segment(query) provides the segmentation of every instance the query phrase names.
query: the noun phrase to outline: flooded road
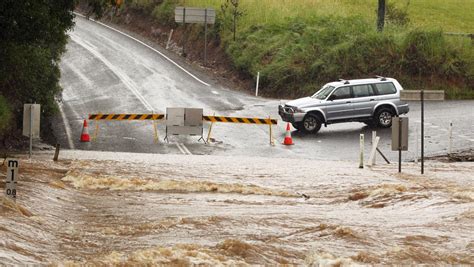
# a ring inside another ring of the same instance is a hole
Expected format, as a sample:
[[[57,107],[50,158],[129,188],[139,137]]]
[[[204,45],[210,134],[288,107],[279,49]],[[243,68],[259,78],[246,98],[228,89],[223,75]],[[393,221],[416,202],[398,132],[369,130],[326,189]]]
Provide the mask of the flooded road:
[[[0,263],[5,264],[45,264],[73,266],[82,264],[134,266],[138,264],[204,264],[208,265],[297,264],[305,265],[370,264],[474,264],[474,163],[445,163],[430,161],[426,163],[426,176],[419,175],[419,166],[407,163],[402,174],[398,174],[396,165],[383,165],[362,169],[352,162],[227,157],[112,153],[108,152],[64,151],[61,162],[53,163],[49,154],[44,154],[31,160],[21,159],[17,204],[3,198],[0,220]],[[0,181],[4,181],[5,167],[1,166]]]

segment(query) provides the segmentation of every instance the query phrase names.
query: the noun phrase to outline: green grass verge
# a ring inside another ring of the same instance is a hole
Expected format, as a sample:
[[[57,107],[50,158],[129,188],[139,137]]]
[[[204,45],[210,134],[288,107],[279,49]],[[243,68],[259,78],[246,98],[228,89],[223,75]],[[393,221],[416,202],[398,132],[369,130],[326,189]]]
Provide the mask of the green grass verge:
[[[376,17],[377,1],[371,0],[263,0],[240,0],[240,6],[246,15],[242,18],[240,25],[244,29],[257,24],[270,24],[281,23],[285,21],[289,18],[297,18],[304,19],[316,16],[325,16],[330,15],[347,17],[352,16],[361,16],[370,24],[375,25]],[[432,29],[441,29],[444,31],[474,33],[474,15],[473,17],[474,4],[473,0],[403,0],[399,1],[392,1],[399,7],[407,10],[413,27],[420,27]],[[226,0],[186,0],[186,6],[207,7],[212,7],[219,9],[221,5]]]

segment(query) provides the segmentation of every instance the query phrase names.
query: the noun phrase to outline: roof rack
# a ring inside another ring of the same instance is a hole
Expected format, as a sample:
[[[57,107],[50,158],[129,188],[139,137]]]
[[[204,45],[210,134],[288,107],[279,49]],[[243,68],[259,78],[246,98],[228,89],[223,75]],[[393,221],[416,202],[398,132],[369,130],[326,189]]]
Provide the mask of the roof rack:
[[[347,80],[343,79],[339,79],[339,81],[343,82],[343,84],[349,84],[351,83]]]
[[[386,78],[385,77],[376,75],[376,77],[380,79],[382,81],[386,81]]]

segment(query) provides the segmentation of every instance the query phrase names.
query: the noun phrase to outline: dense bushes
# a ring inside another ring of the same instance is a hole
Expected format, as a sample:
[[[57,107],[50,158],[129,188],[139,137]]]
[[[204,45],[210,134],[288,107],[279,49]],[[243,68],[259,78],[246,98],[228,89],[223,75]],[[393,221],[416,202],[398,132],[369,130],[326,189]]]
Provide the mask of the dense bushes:
[[[5,130],[6,130],[11,118],[11,112],[7,103],[7,101],[1,94],[0,97],[0,135],[2,135],[4,131]]]
[[[24,0],[20,1],[12,0],[1,0],[0,5],[0,95],[2,95],[2,102],[0,102],[0,112],[7,112],[8,108],[4,104],[6,98],[10,108],[12,117],[17,117],[16,122],[20,120],[24,103],[35,103],[42,104],[43,115],[51,115],[56,109],[55,97],[62,91],[58,83],[60,75],[58,64],[61,55],[65,50],[67,39],[66,31],[74,27],[73,18],[74,0]]]
[[[175,25],[174,11],[176,6],[176,1],[172,0],[164,0],[163,3],[154,7],[152,15],[153,15],[155,19],[157,19],[160,24],[165,25],[171,26]]]
[[[473,94],[472,90],[473,58],[468,49],[461,49],[448,40],[440,31],[429,31],[413,30],[403,34],[385,33],[379,34],[361,18],[353,17],[345,18],[337,17],[320,17],[307,20],[294,19],[277,25],[253,26],[240,33],[236,42],[227,42],[227,50],[239,70],[254,76],[260,70],[262,84],[268,95],[294,95],[309,94],[326,82],[341,78],[349,79],[379,75],[392,76],[400,79],[409,87],[432,87],[441,83],[447,87],[464,89],[467,94]]]

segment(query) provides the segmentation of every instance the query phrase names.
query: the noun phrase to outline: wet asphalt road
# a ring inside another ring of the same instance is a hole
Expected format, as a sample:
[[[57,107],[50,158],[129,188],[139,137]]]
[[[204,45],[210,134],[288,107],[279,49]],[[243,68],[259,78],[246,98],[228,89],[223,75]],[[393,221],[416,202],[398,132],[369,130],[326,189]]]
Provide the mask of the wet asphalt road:
[[[221,86],[210,77],[194,72],[192,68],[181,63],[182,69],[155,51],[132,39],[96,23],[77,16],[75,27],[60,65],[62,73],[61,84],[64,89],[61,105],[63,116],[55,119],[55,134],[62,147],[89,150],[175,154],[186,154],[234,156],[250,156],[304,158],[357,161],[359,157],[359,133],[365,133],[365,147],[366,159],[370,150],[370,142],[373,130],[360,123],[348,123],[332,125],[322,129],[317,135],[308,135],[292,130],[294,146],[281,146],[285,133],[285,126],[281,120],[273,130],[276,146],[269,145],[269,127],[245,124],[214,124],[212,131],[213,142],[205,144],[194,136],[170,136],[169,143],[163,141],[165,130],[163,122],[157,125],[159,142],[154,143],[154,128],[152,122],[137,122],[119,121],[99,123],[96,141],[89,143],[79,143],[83,120],[91,113],[164,113],[167,107],[183,107],[204,108],[204,115],[214,115],[245,117],[278,118],[277,107],[281,100],[259,98]],[[443,102],[426,102],[425,107],[425,155],[435,155],[447,152],[449,123],[453,122],[453,150],[461,150],[474,147],[474,101],[447,101]],[[420,144],[420,104],[411,101],[409,115],[410,121],[410,136],[409,151],[403,154],[404,160],[413,160],[417,150],[416,143]],[[390,150],[391,129],[376,129],[381,139],[379,147],[391,161],[397,160],[398,153]],[[89,130],[92,136],[97,126],[94,121],[89,123]],[[207,137],[209,124],[205,122],[203,134]],[[154,47],[159,51],[170,54],[159,47]],[[418,141],[415,135],[418,131]]]

